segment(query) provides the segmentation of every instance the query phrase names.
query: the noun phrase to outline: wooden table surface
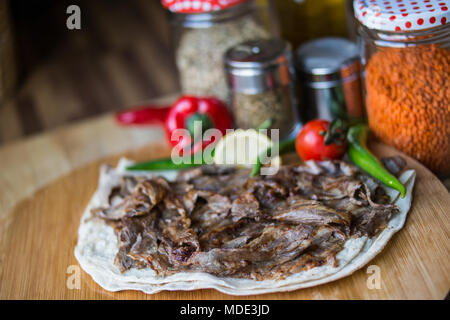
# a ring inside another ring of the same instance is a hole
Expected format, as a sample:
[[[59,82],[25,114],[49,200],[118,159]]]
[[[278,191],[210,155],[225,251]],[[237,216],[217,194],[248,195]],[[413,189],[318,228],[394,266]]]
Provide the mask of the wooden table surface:
[[[165,142],[165,132],[159,127],[155,126],[144,128],[125,128],[117,126],[111,114],[93,118],[89,120],[34,136],[24,140],[0,146],[0,184],[2,188],[0,195],[0,218],[5,216],[11,206],[23,199],[30,196],[41,187],[75,169],[95,160],[137,148],[152,143]]]
[[[227,299],[234,298],[212,290],[198,290],[190,292],[164,292],[154,295],[145,295],[139,292],[108,293],[83,272],[82,288],[78,290],[69,290],[66,285],[68,265],[77,265],[73,253],[78,225],[83,209],[94,190],[101,159],[117,160],[119,155],[131,150],[140,150],[132,154],[138,159],[144,157],[157,157],[168,150],[164,145],[164,131],[159,127],[124,128],[116,125],[112,115],[106,115],[0,147],[0,298],[38,299]],[[407,158],[408,167],[416,169],[418,175],[413,206],[404,229],[395,235],[385,250],[370,263],[381,267],[382,288],[378,290],[368,290],[366,283],[368,275],[365,267],[351,276],[319,287],[285,293],[254,296],[247,298],[275,299],[444,299],[450,287],[450,214],[450,199],[448,191],[434,175],[414,160]],[[377,154],[390,155],[398,152],[378,143],[372,147]],[[58,201],[52,202],[56,192],[62,195]]]

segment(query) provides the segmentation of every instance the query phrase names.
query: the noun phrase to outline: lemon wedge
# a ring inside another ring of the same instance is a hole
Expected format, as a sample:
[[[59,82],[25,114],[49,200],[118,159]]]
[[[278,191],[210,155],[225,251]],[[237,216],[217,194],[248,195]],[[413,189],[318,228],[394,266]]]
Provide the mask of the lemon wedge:
[[[225,135],[215,146],[214,161],[215,164],[224,165],[235,165],[241,167],[250,167],[256,164],[258,156],[269,148],[273,146],[273,142],[268,136],[253,129],[243,130],[244,129],[239,129]],[[281,164],[281,160],[279,156],[277,156],[273,158],[272,157],[270,165],[274,167],[279,167]]]

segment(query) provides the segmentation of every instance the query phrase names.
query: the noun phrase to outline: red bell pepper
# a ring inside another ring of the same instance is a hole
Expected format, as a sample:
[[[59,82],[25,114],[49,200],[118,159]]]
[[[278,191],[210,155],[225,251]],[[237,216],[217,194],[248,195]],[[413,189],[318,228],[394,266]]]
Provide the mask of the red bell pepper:
[[[137,124],[164,123],[166,129],[168,141],[174,146],[177,146],[182,149],[191,144],[191,152],[194,153],[203,149],[208,145],[216,141],[203,141],[200,143],[193,144],[194,138],[194,121],[201,121],[201,125],[202,133],[211,128],[217,128],[224,136],[227,130],[233,127],[232,117],[224,103],[213,97],[182,96],[170,107],[158,107],[152,106],[137,108],[132,110],[120,112],[116,114],[116,119],[119,123],[124,125]],[[172,139],[174,131],[178,129],[187,129],[189,135],[179,137],[179,139]]]
[[[216,98],[210,97],[183,96],[174,104],[170,110],[165,123],[168,139],[173,146],[177,145],[180,149],[191,144],[193,153],[203,149],[208,145],[216,141],[203,141],[200,143],[192,144],[194,138],[194,121],[201,121],[202,133],[211,128],[216,128],[225,136],[226,130],[233,127],[232,118],[226,105]],[[179,140],[171,139],[173,132],[178,129],[187,129],[191,136],[182,136]]]
[[[137,107],[130,110],[121,111],[116,114],[116,118],[117,122],[123,125],[144,125],[156,123],[164,123],[170,110],[170,106],[140,106],[142,107]]]

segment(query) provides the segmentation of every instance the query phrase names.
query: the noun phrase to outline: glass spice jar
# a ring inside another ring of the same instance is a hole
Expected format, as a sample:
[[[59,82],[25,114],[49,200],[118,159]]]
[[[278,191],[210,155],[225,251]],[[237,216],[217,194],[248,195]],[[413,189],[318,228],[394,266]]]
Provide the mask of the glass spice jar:
[[[187,94],[214,96],[227,102],[228,92],[223,67],[223,54],[231,47],[246,40],[272,37],[271,26],[263,18],[261,8],[256,6],[252,0],[200,0],[192,1],[162,0],[163,5],[171,10],[170,18],[172,25],[172,31],[176,62],[179,73],[182,91]]]
[[[364,111],[361,88],[361,72],[359,51],[357,45],[353,42],[344,38],[330,37],[325,37],[309,41],[300,46],[296,51],[298,77],[301,84],[302,92],[302,113],[301,117],[303,121],[307,121],[319,118],[331,121],[337,118],[362,118],[364,115]]]
[[[282,37],[290,42],[295,49],[300,45],[310,40],[322,37],[346,37],[348,32],[346,21],[351,21],[346,18],[346,0],[272,0],[274,4],[274,8],[279,17]]]
[[[362,52],[362,61],[365,71],[365,101],[370,129],[377,138],[415,158],[437,174],[450,175],[450,24],[449,1],[422,0],[410,1],[354,0],[355,16],[360,23],[358,29],[360,48]]]
[[[297,88],[292,50],[290,43],[280,39],[268,39],[266,40],[253,40],[241,43],[227,51],[225,55],[225,66],[230,92],[231,100],[230,104],[237,127],[245,129],[256,128],[268,120],[272,121],[270,129],[279,129],[279,138],[281,139],[293,136],[299,131]]]

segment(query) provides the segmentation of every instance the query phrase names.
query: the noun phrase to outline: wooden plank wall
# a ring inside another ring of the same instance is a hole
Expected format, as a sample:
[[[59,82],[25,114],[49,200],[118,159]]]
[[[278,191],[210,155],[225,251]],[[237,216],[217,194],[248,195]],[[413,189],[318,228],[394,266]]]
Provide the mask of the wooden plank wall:
[[[8,100],[0,103],[0,144],[11,141],[88,117],[138,104],[155,97],[176,93],[179,88],[170,42],[169,29],[166,13],[160,5],[159,0],[82,0],[78,1],[22,0],[15,0],[11,3],[11,13],[16,41],[16,53],[19,63],[18,67],[21,77],[16,94]],[[81,31],[69,31],[66,27],[66,9],[69,4],[78,4],[81,9]]]

